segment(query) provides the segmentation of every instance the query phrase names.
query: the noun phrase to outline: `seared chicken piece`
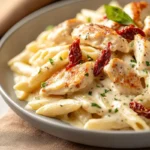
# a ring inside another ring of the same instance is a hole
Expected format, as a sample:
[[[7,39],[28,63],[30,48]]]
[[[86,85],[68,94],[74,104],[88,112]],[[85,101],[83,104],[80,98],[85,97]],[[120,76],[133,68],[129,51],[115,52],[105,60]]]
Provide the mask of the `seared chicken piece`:
[[[123,38],[119,35],[117,34],[115,30],[112,29],[105,26],[94,24],[84,24],[77,27],[73,30],[72,35],[73,39],[77,39],[78,38],[80,39],[80,43],[84,45],[89,45],[96,48],[101,49],[105,49],[105,48],[109,41],[110,42],[112,43],[111,50],[111,51],[115,51],[117,50],[122,52],[127,53],[129,52],[129,48],[127,40]]]
[[[144,21],[145,26],[144,27],[143,31],[144,31],[147,37],[150,37],[150,16],[147,16]]]
[[[129,3],[126,5],[125,6],[123,10],[130,16],[139,27],[143,27],[143,22],[145,18],[148,14],[147,12],[149,11],[148,8],[149,10],[148,5],[148,3],[143,1],[139,1],[141,2],[133,2]]]
[[[106,18],[107,19],[105,19],[99,23],[97,24],[102,25],[103,25],[107,27],[111,28],[115,30],[119,29],[120,25],[119,23],[113,21]]]
[[[51,42],[53,46],[56,45],[62,45],[71,44],[73,40],[72,41],[71,33],[74,28],[79,25],[83,23],[81,20],[73,19],[69,19],[71,20],[67,20],[57,26],[53,29],[52,30],[49,34],[47,38],[47,40]]]
[[[121,60],[117,58],[113,58],[109,63],[104,69],[107,74],[108,74],[109,78],[113,81],[117,88],[120,92],[120,93],[127,94],[137,94],[141,93],[142,89],[143,89],[140,79],[131,67],[127,64]]]
[[[141,70],[146,69],[150,69],[150,42],[145,38],[138,34],[138,35],[135,36],[134,45],[134,53],[137,63],[138,70],[139,69]]]
[[[46,81],[46,86],[40,90],[40,94],[43,95],[63,95],[75,92],[85,88],[90,85],[93,81],[94,77],[93,72],[93,62],[85,62],[87,63],[76,65],[76,66],[69,69],[70,70],[63,69],[62,71],[58,72],[52,76],[49,80]]]

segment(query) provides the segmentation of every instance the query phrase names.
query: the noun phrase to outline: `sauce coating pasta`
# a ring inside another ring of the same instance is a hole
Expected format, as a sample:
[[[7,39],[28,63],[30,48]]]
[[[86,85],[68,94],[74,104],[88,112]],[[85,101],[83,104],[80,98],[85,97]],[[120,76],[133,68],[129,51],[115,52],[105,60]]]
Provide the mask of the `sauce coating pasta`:
[[[83,9],[77,14],[75,18],[67,20],[42,32],[37,38],[26,46],[23,52],[11,59],[8,63],[15,76],[14,77],[15,83],[14,88],[17,98],[28,102],[26,108],[33,110],[38,114],[49,117],[54,117],[77,127],[92,130],[150,130],[150,55],[150,7],[148,3],[143,1],[137,2],[132,2],[122,7],[116,0],[106,5],[102,5],[96,10]]]

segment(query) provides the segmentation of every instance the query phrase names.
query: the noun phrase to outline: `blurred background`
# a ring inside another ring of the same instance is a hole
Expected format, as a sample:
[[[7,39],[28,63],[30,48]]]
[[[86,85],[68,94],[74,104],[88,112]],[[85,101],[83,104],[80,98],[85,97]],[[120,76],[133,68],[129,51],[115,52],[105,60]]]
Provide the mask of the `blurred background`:
[[[0,15],[1,13],[0,20],[0,37],[2,37],[7,30],[17,22],[24,17],[29,14],[36,10],[37,10],[45,6],[60,0],[0,0]]]

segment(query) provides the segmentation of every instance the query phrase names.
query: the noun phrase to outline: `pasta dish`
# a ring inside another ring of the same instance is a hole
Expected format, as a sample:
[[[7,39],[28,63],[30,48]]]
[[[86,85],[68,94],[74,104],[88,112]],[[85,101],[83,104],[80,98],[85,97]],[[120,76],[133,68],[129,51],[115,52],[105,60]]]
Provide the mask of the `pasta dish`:
[[[134,2],[129,3],[123,7],[117,1],[113,1],[108,4],[100,6],[97,10],[82,9],[75,18],[67,20],[55,26],[50,25],[38,36],[36,40],[28,44],[22,52],[10,60],[8,64],[14,73],[14,79],[15,83],[14,88],[16,95],[18,99],[27,101],[26,109],[34,110],[36,114],[59,119],[74,126],[90,130],[150,130],[150,8],[148,3],[144,1]]]

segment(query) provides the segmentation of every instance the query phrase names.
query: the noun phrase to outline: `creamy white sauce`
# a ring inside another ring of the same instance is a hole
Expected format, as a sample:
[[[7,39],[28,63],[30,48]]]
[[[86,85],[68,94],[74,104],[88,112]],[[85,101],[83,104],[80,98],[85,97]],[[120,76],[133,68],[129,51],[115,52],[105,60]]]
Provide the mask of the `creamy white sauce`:
[[[89,109],[86,110],[90,110],[94,115],[95,113],[99,115],[99,118],[104,117],[114,117],[115,120],[121,119],[119,115],[119,112],[121,108],[121,105],[124,105],[129,106],[129,104],[135,97],[135,95],[124,95],[119,93],[115,87],[114,83],[108,78],[105,79],[100,81],[96,80],[91,86],[91,88],[85,91],[79,92],[72,95],[71,95],[70,99],[72,97],[78,100],[84,101],[83,102],[83,107],[87,107]],[[81,127],[81,122],[77,121],[79,120],[64,119],[65,118],[61,119],[75,126]],[[98,108],[94,106],[92,106],[92,103],[94,103],[101,107],[102,108]],[[89,103],[88,105],[87,103],[88,101]],[[85,101],[85,104],[84,103]],[[87,106],[86,105],[87,104]]]
[[[80,45],[86,47],[87,45],[93,47],[97,48],[97,50],[106,48],[108,43],[110,40],[112,44],[111,48],[112,54],[111,59],[118,58],[124,61],[130,67],[134,70],[137,75],[142,81],[146,85],[143,85],[144,89],[139,95],[126,94],[121,93],[117,87],[116,88],[117,84],[113,83],[105,73],[103,78],[99,77],[87,78],[87,80],[83,77],[86,81],[82,84],[88,87],[83,86],[79,91],[77,84],[76,83],[74,89],[68,94],[61,96],[52,95],[48,93],[49,96],[44,95],[40,94],[40,87],[35,91],[28,93],[23,91],[15,90],[17,97],[20,99],[28,101],[26,108],[36,110],[48,104],[56,103],[62,100],[72,99],[81,103],[81,107],[76,111],[66,114],[55,117],[72,125],[80,128],[84,128],[86,123],[90,120],[95,119],[106,119],[113,121],[112,126],[112,130],[123,129],[131,129],[131,127],[121,115],[122,108],[125,107],[129,108],[129,103],[134,100],[135,101],[139,101],[145,106],[150,107],[149,99],[150,95],[150,82],[149,71],[146,69],[150,66],[150,60],[147,66],[145,64],[145,59],[141,57],[137,54],[137,58],[134,53],[136,48],[135,45],[135,40],[129,42],[125,39],[118,35],[113,29],[118,29],[121,25],[106,18],[104,18],[106,14],[101,12],[102,13],[100,18],[96,18],[92,21],[92,20],[86,24],[86,22],[81,22],[86,19],[91,13],[86,9],[86,18],[85,15],[85,10],[80,13],[81,18],[84,18],[82,21],[75,19],[66,21],[59,25],[53,30],[50,32],[45,31],[40,35],[35,43],[35,46],[31,47],[27,46],[27,49],[22,53],[27,55],[29,51],[33,51],[34,56],[34,50],[37,51],[41,48],[45,49],[44,48],[52,46],[58,46],[71,44],[73,41],[73,39],[80,38]],[[109,23],[108,25],[111,29],[111,34],[105,35],[105,29],[98,30],[100,27],[95,24],[96,28],[90,27],[94,25],[88,27],[89,23],[94,23],[100,24]],[[16,84],[20,82],[25,82],[29,84],[28,81],[30,77],[14,74],[14,79]],[[37,75],[37,71],[40,73],[40,67],[37,60],[35,59],[37,62],[31,64],[31,60],[27,60],[29,66],[29,64],[35,68],[33,75]],[[64,79],[58,77],[57,82],[54,82],[54,89],[63,83]],[[143,67],[148,67],[145,69],[139,69],[139,62],[136,62],[138,59],[143,61]],[[144,117],[139,116],[149,125],[150,125],[150,121]],[[91,19],[92,19],[93,15],[100,15],[95,10],[92,14]],[[26,56],[25,58],[19,59],[20,63],[24,59],[30,59]],[[43,57],[39,56],[41,63],[46,64],[42,60]],[[61,90],[65,90],[63,89],[69,87],[65,85]],[[115,127],[115,121],[120,127]],[[145,49],[144,53],[146,54],[147,47],[145,46]],[[11,63],[19,61],[14,59]],[[75,80],[72,82],[67,82],[73,85]],[[140,40],[141,44],[145,45],[145,43]],[[58,105],[58,109],[64,106]],[[58,91],[57,95],[59,95],[61,91]],[[145,30],[150,27],[146,26]],[[146,21],[145,25],[149,25]],[[85,55],[87,51],[85,47]],[[99,56],[96,52],[95,56]],[[27,68],[23,71],[27,72]],[[140,46],[137,42],[137,47]],[[18,71],[12,70],[16,73]],[[143,52],[139,55],[142,56]],[[76,74],[79,72],[76,70]],[[72,80],[67,78],[66,80]],[[51,94],[54,94],[53,90]],[[92,32],[88,31],[92,30]],[[94,48],[93,54],[95,50]],[[95,57],[93,60],[95,61]],[[88,75],[89,77],[90,71]],[[105,124],[105,120],[103,123]],[[126,74],[127,72],[123,73]],[[87,26],[87,28],[84,27]],[[90,55],[90,49],[89,52]],[[46,60],[47,63],[47,57]]]

